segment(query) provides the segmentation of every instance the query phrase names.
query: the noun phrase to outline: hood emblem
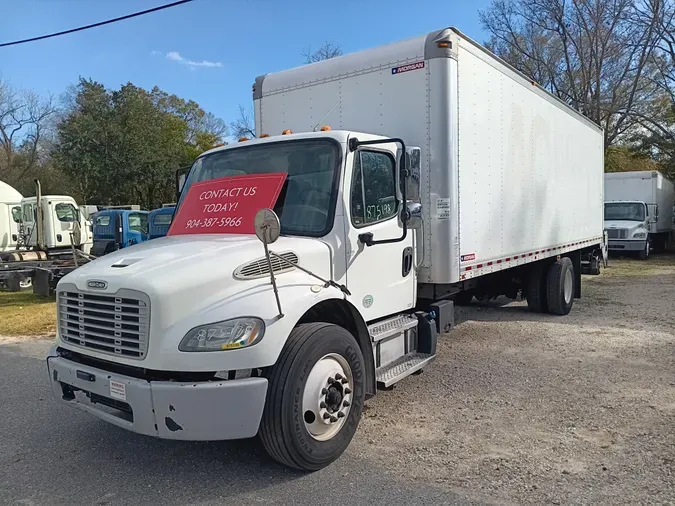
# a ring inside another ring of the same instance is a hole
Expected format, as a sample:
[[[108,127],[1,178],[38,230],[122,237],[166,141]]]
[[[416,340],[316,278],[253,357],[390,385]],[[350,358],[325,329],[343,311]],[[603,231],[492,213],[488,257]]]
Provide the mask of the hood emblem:
[[[109,284],[105,281],[99,280],[91,280],[87,281],[87,286],[88,288],[97,289],[106,289],[108,285]]]

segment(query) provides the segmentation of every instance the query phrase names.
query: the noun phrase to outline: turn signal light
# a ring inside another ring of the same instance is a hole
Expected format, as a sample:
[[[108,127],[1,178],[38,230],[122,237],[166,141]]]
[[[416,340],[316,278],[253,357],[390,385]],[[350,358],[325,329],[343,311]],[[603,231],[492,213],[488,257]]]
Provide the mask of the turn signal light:
[[[271,136],[268,134],[263,134],[259,137],[262,138],[266,138]]]
[[[244,142],[250,140],[246,137],[241,137],[237,140],[240,142]]]
[[[331,131],[331,127],[327,125],[323,125],[325,126],[322,126],[320,130],[323,131]]]
[[[282,132],[282,135],[292,134],[293,132],[289,129],[287,129]]]

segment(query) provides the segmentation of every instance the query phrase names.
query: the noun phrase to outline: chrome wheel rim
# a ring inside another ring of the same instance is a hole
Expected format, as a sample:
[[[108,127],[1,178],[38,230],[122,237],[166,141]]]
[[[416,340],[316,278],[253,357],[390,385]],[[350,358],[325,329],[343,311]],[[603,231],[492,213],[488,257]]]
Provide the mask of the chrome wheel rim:
[[[314,365],[307,378],[304,390],[302,404],[304,424],[307,431],[313,438],[319,441],[329,440],[337,434],[344,425],[348,417],[353,396],[353,377],[351,369],[346,359],[338,354],[332,353],[324,356]]]
[[[573,289],[573,278],[571,270],[566,270],[564,278],[564,295],[565,303],[568,304],[571,302]]]

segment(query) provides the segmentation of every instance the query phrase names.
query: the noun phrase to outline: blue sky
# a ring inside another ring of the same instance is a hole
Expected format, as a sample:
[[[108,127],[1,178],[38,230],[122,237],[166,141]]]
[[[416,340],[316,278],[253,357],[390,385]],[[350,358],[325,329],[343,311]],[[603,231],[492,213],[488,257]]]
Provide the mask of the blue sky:
[[[96,80],[113,89],[129,81],[147,89],[155,85],[168,92],[198,102],[202,107],[228,122],[236,117],[239,104],[248,106],[251,101],[251,85],[257,75],[297,66],[303,63],[301,53],[309,47],[316,49],[326,40],[339,43],[345,53],[352,52],[424,33],[448,26],[455,26],[481,43],[486,37],[479,24],[478,11],[489,6],[489,0],[430,0],[414,1],[388,0],[294,1],[250,0],[195,0],[190,3],[105,26],[41,41],[0,48],[0,77],[17,87],[33,89],[41,94],[60,94],[80,76]],[[0,0],[0,42],[22,39],[76,27],[165,4],[171,0]]]

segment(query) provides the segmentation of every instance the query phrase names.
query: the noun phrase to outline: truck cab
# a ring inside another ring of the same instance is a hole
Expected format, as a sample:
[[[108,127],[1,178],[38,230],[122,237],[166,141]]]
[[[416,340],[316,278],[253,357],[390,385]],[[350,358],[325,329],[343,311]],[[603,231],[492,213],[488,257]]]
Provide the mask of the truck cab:
[[[641,259],[646,259],[649,255],[651,246],[649,238],[652,225],[656,220],[658,211],[655,206],[651,206],[642,201],[610,201],[604,203],[604,226],[608,236],[608,247],[610,252],[622,252],[636,254]]]
[[[148,220],[149,222],[149,239],[154,239],[166,236],[170,227],[175,209],[175,206],[166,206],[168,207],[163,207],[150,211]]]
[[[93,235],[94,245],[91,252],[95,256],[103,256],[113,251],[144,242],[149,239],[148,220],[148,211],[134,211],[123,209],[105,209],[95,214],[93,226]]]
[[[76,202],[71,196],[55,195],[40,196],[38,207],[38,197],[27,197],[21,200],[21,217],[26,246],[32,248],[45,249],[50,252],[66,251],[70,249],[71,245],[78,249],[83,250],[88,248],[87,242],[88,236],[88,222],[80,211]],[[42,212],[42,231],[38,224],[38,212],[40,208]],[[43,238],[39,238],[41,233],[43,234]]]

